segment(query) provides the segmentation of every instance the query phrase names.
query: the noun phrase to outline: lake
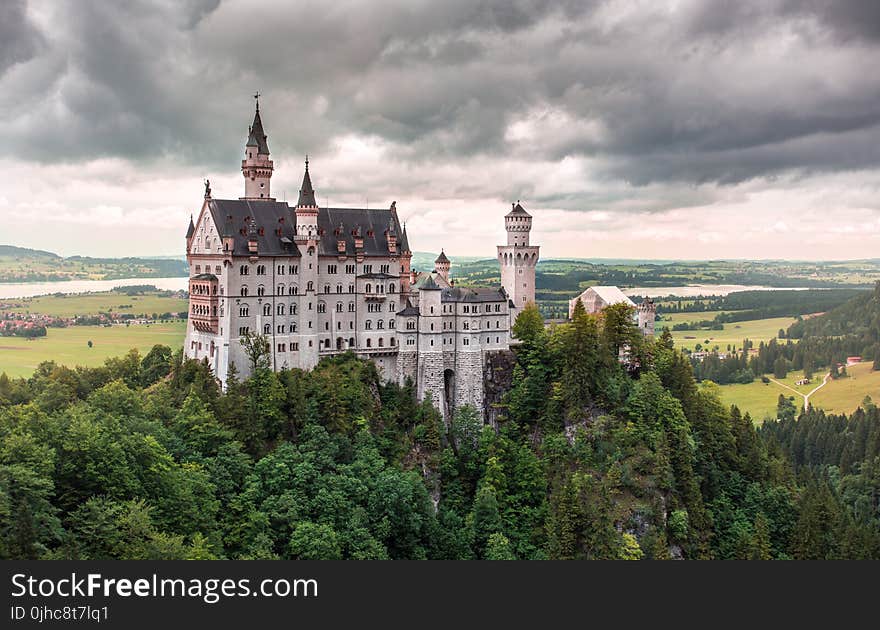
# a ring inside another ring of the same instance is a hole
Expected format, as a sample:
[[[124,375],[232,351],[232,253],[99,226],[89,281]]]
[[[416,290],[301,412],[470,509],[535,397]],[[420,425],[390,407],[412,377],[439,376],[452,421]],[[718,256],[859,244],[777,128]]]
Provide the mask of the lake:
[[[19,283],[0,284],[0,298],[18,298],[31,297],[56,293],[82,293],[107,291],[119,286],[142,285],[153,285],[162,290],[188,290],[188,277],[167,277],[165,278],[133,278],[113,280],[80,280],[53,282]],[[761,286],[711,284],[698,284],[698,285],[663,287],[640,287],[623,289],[623,293],[630,296],[664,297],[670,295],[682,297],[695,297],[701,295],[716,295],[725,296],[731,293],[741,291],[794,290],[806,290],[802,288],[785,289]]]
[[[626,296],[646,296],[652,298],[670,296],[683,297],[712,296],[725,296],[731,293],[745,291],[807,290],[807,288],[770,287],[755,285],[697,284],[693,285],[665,287],[639,287],[621,289]]]
[[[22,283],[0,283],[0,298],[17,298],[32,297],[57,293],[69,293],[69,294],[107,291],[119,286],[144,285],[153,285],[162,290],[188,290],[188,277],[165,277],[163,278],[132,278],[112,280],[79,280],[48,282]]]

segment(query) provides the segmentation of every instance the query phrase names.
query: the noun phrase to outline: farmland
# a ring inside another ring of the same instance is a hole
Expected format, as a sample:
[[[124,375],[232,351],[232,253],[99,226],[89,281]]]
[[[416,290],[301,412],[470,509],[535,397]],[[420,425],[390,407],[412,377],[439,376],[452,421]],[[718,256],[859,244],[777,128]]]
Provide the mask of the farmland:
[[[0,373],[6,372],[10,377],[30,376],[39,363],[50,360],[71,367],[78,365],[89,366],[99,366],[109,357],[124,355],[132,348],[136,348],[144,355],[154,344],[163,344],[175,349],[182,346],[187,322],[180,322],[136,325],[90,326],[75,326],[64,328],[49,328],[45,337],[30,339],[18,337],[0,337]],[[92,341],[92,347],[87,346]]]
[[[720,351],[726,351],[728,345],[738,348],[742,347],[743,340],[747,338],[753,341],[757,347],[760,341],[767,341],[778,336],[778,330],[786,329],[797,320],[791,317],[779,317],[728,323],[724,324],[724,330],[672,331],[673,338],[677,347],[694,351],[698,343],[704,351],[716,348]],[[694,316],[703,314],[685,313],[674,315],[678,317],[682,317],[682,321],[692,321]],[[666,323],[657,322],[658,330]]]
[[[98,313],[122,313],[134,315],[147,315],[168,313],[187,312],[188,301],[179,294],[173,294],[169,292],[147,291],[140,295],[129,295],[124,292],[110,291],[108,292],[77,294],[60,294],[30,298],[19,298],[0,300],[0,313],[39,314],[65,318],[86,315],[94,315]]]

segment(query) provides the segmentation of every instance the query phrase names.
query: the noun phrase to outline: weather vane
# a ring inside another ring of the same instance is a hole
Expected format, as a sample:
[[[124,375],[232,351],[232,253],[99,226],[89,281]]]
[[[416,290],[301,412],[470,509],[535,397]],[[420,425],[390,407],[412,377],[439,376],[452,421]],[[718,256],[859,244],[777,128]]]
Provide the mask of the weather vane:
[[[259,102],[260,92],[258,91],[256,91],[254,95],[254,97],[256,102],[256,106],[257,112],[259,109]]]

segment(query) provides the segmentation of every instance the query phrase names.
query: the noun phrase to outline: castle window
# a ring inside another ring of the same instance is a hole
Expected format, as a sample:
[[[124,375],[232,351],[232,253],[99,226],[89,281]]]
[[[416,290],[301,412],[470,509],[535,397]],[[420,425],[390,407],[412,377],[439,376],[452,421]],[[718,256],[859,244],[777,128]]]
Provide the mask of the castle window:
[[[343,312],[343,303],[341,302],[337,302],[335,308],[336,312],[340,313]]]
[[[265,265],[258,265],[256,271],[257,275],[265,275],[266,273],[266,269]]]
[[[336,288],[336,292],[337,294],[341,294],[343,291],[343,285],[341,284],[337,284]]]
[[[298,342],[295,342],[291,344],[291,351],[298,351],[299,347],[299,346]]]
[[[372,328],[372,320],[366,320],[365,323],[365,329],[367,330],[371,330]]]
[[[272,315],[271,314],[271,304],[268,303],[263,306],[263,315],[268,316]]]
[[[325,284],[324,287],[324,292],[325,294],[329,294],[330,292],[330,284]]]
[[[469,345],[469,340],[468,338],[464,338],[463,341],[463,345]]]
[[[269,324],[265,324],[263,328],[263,333],[267,335],[271,333],[271,328]]]
[[[384,329],[384,320],[380,319],[378,320],[377,321],[377,329]]]
[[[329,322],[325,322],[325,331],[329,331]],[[328,340],[328,344],[329,346],[329,342]]]
[[[241,336],[245,336],[249,334],[249,327],[245,326],[239,328],[239,335]]]
[[[285,327],[282,323],[282,325],[278,325],[276,330],[278,334],[284,334],[285,332]]]
[[[372,265],[366,264],[363,267],[363,273],[366,274],[371,274],[372,272]]]
[[[285,352],[286,350],[286,345],[284,344],[278,344],[277,349],[278,352]]]
[[[284,275],[285,273],[285,266],[283,265],[278,265],[277,268],[277,274],[280,275]]]
[[[390,283],[389,286],[389,293],[390,293],[394,294],[396,291],[395,285],[394,283]]]
[[[345,268],[345,273],[348,274],[355,274],[356,272],[356,266],[353,264],[347,264]]]
[[[277,288],[277,295],[284,295],[284,285],[279,284]]]
[[[498,337],[496,337],[496,343],[499,343],[500,342],[500,338]]]
[[[285,308],[284,304],[279,304],[277,305],[276,314],[279,315],[284,315]]]
[[[371,293],[372,291],[372,285],[369,283],[367,283],[365,287],[365,292],[367,293]]]
[[[349,324],[349,328],[353,330],[354,326],[354,322],[352,321],[350,321]]]
[[[259,285],[261,286],[258,286],[257,293],[258,296],[263,296],[265,293],[265,288],[263,285]]]
[[[289,295],[298,295],[298,287],[297,285],[293,285],[288,288]]]
[[[390,329],[394,329],[395,327],[395,321],[394,319],[390,319],[389,322],[389,327]]]
[[[370,348],[372,346],[370,338],[367,338],[366,343],[366,347]]]
[[[195,273],[198,274],[201,272],[201,267],[200,265],[196,265],[195,268]]]
[[[295,303],[291,303],[290,306],[290,313],[291,315],[295,315],[297,312],[297,306]]]
[[[355,346],[355,341],[354,337],[350,338],[349,339],[349,347],[354,348]]]
[[[383,338],[380,337],[378,340],[378,345],[379,347],[383,347]]]
[[[390,266],[388,264],[384,264],[380,266],[380,269],[381,273],[389,273]]]
[[[390,345],[392,346],[396,346],[396,341],[394,337],[393,336],[390,340]]]
[[[307,291],[314,291],[314,283],[311,281],[310,280],[307,284]]]
[[[463,329],[465,330],[469,330],[469,323],[467,322],[463,322]]]
[[[348,287],[348,293],[355,293],[355,285],[353,284],[349,284]]]
[[[248,305],[244,304],[246,305],[241,305],[239,311],[239,316],[242,317],[247,317],[249,314],[249,309]]]
[[[339,321],[337,321],[337,330],[341,330],[341,322]]]
[[[348,307],[348,311],[351,312],[355,312],[356,308],[355,302],[349,302]]]
[[[330,274],[336,274],[337,272],[337,265],[333,264],[335,265],[328,265],[327,268],[327,273]]]
[[[297,274],[298,272],[298,265],[288,265],[288,270],[290,274]]]
[[[394,313],[396,312],[396,306],[395,302],[390,302],[389,305],[389,312]]]
[[[326,311],[326,303],[322,302],[319,302],[317,308],[317,312],[320,313],[325,313]]]

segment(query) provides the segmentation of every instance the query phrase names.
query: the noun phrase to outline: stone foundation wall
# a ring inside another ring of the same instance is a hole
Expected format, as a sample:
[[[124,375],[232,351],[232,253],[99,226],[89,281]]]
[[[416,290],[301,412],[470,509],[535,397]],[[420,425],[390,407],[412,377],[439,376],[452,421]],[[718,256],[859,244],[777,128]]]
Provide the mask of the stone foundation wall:
[[[485,353],[485,358],[482,368],[482,378],[483,398],[482,409],[484,422],[497,428],[499,417],[502,412],[500,404],[504,395],[510,390],[512,383],[513,370],[516,363],[516,358],[514,352],[509,350],[499,350]]]

